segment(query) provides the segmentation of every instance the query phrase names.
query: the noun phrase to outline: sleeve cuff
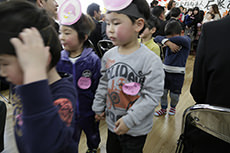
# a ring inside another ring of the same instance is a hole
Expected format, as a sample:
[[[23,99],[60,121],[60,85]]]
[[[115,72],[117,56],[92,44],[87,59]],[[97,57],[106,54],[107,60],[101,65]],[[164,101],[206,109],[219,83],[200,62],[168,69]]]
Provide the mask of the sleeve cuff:
[[[163,39],[161,43],[164,45],[169,39],[165,38],[167,39]]]
[[[135,124],[131,119],[130,117],[126,115],[127,116],[124,116],[122,117],[124,122],[126,126],[130,129],[134,126],[135,126]]]

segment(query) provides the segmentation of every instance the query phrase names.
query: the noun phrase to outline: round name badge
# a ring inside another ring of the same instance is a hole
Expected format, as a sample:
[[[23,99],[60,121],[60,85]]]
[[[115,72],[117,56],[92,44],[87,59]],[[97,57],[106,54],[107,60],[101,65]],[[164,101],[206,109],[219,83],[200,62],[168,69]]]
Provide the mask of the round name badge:
[[[112,11],[117,11],[121,10],[125,8],[131,4],[132,0],[102,0],[104,1],[104,5],[107,10]]]
[[[80,77],[78,81],[78,87],[81,89],[88,89],[91,85],[91,79],[86,77]]]
[[[127,83],[122,86],[122,90],[125,94],[129,95],[134,96],[138,94],[141,88],[141,87],[140,83],[132,82],[131,83]]]

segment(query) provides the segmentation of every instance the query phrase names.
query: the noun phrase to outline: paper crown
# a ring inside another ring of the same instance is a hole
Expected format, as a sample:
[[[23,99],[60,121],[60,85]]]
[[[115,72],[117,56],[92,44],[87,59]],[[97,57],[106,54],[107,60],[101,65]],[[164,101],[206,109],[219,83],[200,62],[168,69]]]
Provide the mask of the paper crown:
[[[125,8],[131,4],[132,0],[103,0],[105,8],[109,11],[117,11],[121,10]]]
[[[58,17],[60,24],[65,25],[71,25],[77,22],[80,18],[82,13],[81,9],[81,5],[79,1],[80,0],[66,0],[60,7],[58,11]]]

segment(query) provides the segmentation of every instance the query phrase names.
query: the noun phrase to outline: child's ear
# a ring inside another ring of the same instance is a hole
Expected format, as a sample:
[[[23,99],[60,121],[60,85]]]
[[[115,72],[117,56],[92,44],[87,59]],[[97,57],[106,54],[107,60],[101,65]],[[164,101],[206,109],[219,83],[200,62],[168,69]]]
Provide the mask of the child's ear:
[[[43,0],[36,0],[36,3],[38,6],[43,8]]]
[[[85,37],[84,41],[86,41],[88,39],[88,35],[85,35]]]
[[[142,18],[138,18],[136,21],[136,28],[135,29],[138,34],[143,28],[145,23],[145,20]]]
[[[149,31],[153,34],[156,32],[156,27],[154,27]]]

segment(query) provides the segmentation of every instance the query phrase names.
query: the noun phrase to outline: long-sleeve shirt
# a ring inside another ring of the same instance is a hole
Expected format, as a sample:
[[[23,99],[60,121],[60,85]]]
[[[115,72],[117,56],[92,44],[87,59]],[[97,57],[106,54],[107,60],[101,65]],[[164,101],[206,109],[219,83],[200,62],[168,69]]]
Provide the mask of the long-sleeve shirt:
[[[127,55],[121,55],[118,51],[118,47],[115,47],[106,52],[102,59],[102,65],[101,72],[102,76],[99,83],[96,93],[93,105],[93,109],[97,115],[105,111],[106,115],[106,121],[108,125],[109,130],[113,132],[113,130],[115,127],[115,122],[122,117],[123,121],[130,130],[126,134],[134,136],[144,135],[151,131],[153,123],[153,113],[155,108],[159,103],[160,98],[163,94],[164,78],[164,73],[161,60],[158,56],[148,49],[145,45],[141,44],[141,47],[131,54]],[[123,91],[122,86],[128,83],[133,83],[133,82],[141,84],[141,88],[137,95],[128,95]]]
[[[14,107],[14,119],[15,125],[14,129],[17,146],[20,153],[73,153],[77,152],[77,148],[76,144],[72,138],[74,130],[73,120],[74,118],[74,103],[77,99],[76,90],[69,79],[70,78],[64,78],[57,81],[50,85],[48,84],[48,80],[43,80],[20,86],[16,87],[15,94],[13,95]]]
[[[181,47],[181,49],[176,53],[172,52],[168,46],[166,49],[165,57],[164,61],[164,65],[163,66],[166,72],[173,73],[179,73],[184,74],[185,72],[185,67],[188,56],[190,51],[191,43],[191,39],[187,36],[177,36],[169,38],[162,36],[157,36],[155,39],[156,42],[161,43],[162,43],[163,40],[167,39]]]

